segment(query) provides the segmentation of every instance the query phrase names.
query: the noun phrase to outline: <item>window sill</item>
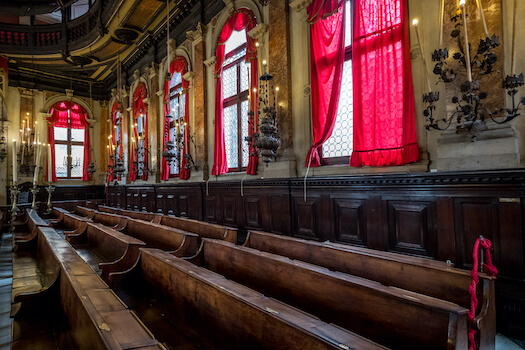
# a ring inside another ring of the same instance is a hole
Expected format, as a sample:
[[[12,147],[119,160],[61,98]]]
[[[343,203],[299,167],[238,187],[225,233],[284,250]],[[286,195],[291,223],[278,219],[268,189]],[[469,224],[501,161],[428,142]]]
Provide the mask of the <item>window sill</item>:
[[[350,175],[369,175],[373,174],[377,175],[382,174],[409,173],[414,173],[429,172],[429,159],[422,159],[417,162],[408,164],[404,166],[378,167],[372,167],[368,166],[362,167],[352,167],[348,165],[326,165],[314,168],[310,168],[308,175],[309,177],[322,176],[328,176],[335,175],[333,176]],[[304,177],[306,173],[307,167],[300,168],[300,176]]]

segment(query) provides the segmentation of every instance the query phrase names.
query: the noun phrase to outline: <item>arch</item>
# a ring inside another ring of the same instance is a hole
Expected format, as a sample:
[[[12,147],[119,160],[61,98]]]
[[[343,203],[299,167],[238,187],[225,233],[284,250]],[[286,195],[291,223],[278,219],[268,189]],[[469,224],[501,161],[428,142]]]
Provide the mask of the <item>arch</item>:
[[[88,115],[88,119],[92,120],[96,118],[94,118],[94,114],[92,110],[88,104],[84,101],[83,100],[73,96],[68,96],[64,94],[60,95],[57,95],[52,97],[45,101],[44,106],[44,110],[48,113],[53,105],[58,102],[65,101],[70,101],[74,102],[84,108],[84,109]]]
[[[190,58],[190,54],[185,48],[181,47],[180,47],[175,50],[174,54],[171,54],[172,51],[170,49],[170,57],[169,64],[167,59],[165,58],[163,59],[159,68],[159,86],[163,87],[168,69],[171,62],[175,57],[179,56],[183,57],[186,61],[188,65],[188,71],[192,71],[192,62]]]
[[[137,87],[138,87],[141,82],[145,84],[147,93],[146,97],[149,98],[151,93],[151,88],[149,85],[148,81],[142,76],[140,76],[138,80],[137,78],[130,86],[129,102],[129,106],[132,107],[133,105],[133,96]]]
[[[232,14],[227,8],[222,11],[217,19],[217,24],[212,34],[211,39],[212,39],[211,46],[211,55],[214,56],[218,45],[217,44],[218,39],[223,27],[226,23]],[[262,19],[262,13],[258,5],[254,1],[250,0],[236,0],[234,2],[235,10],[242,8],[245,8],[251,11],[254,15],[256,20],[256,24],[265,23]]]

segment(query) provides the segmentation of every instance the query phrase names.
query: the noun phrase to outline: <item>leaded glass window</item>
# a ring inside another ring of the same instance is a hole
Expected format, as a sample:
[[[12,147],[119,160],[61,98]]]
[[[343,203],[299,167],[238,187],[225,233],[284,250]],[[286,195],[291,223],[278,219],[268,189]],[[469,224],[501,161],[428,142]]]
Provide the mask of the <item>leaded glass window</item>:
[[[345,61],[343,69],[341,92],[336,119],[336,122],[331,136],[322,146],[322,164],[328,165],[333,164],[348,164],[353,148],[353,97],[352,74],[352,0],[347,0],[345,4]]]
[[[228,40],[225,44],[225,58],[223,66],[222,80],[223,86],[223,112],[224,134],[227,162],[230,172],[241,171],[247,167],[249,160],[249,152],[247,142],[243,140],[248,134],[248,108],[249,72],[250,65],[245,62],[246,50],[246,32],[243,30],[238,32],[234,31]]]
[[[169,104],[170,108],[170,114],[173,118],[170,124],[170,138],[174,143],[175,148],[174,151],[179,155],[178,160],[173,161],[170,165],[170,177],[177,177],[180,172],[180,162],[182,162],[183,152],[182,144],[186,126],[184,121],[185,107],[185,99],[182,84],[182,76],[180,72],[179,73],[175,72],[171,80],[170,91],[170,100]]]
[[[54,127],[55,149],[55,169],[57,178],[70,179],[81,178],[83,174],[84,148],[84,135],[85,131],[83,128],[79,129],[75,129],[71,128],[71,114],[69,109],[68,112],[68,123],[69,127]]]

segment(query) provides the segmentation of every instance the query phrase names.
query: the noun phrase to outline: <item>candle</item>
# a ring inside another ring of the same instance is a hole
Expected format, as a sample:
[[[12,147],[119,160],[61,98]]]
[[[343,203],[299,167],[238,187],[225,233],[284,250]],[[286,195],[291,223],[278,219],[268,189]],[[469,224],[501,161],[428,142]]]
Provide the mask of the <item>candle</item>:
[[[516,38],[517,18],[517,4],[518,0],[514,0],[514,4],[513,23],[513,31],[512,46],[512,50],[511,61],[512,59],[511,66],[511,75],[515,75],[516,54],[516,47],[515,49],[516,43]]]
[[[36,160],[35,164],[36,164],[34,171],[33,185],[36,185],[38,180],[39,162],[40,158],[41,148],[38,144],[36,147]]]
[[[468,81],[472,83],[472,76],[471,69],[470,56],[468,38],[468,34],[466,18],[466,0],[460,0],[460,5],[462,9],[462,13],[464,30],[465,48],[464,47],[467,73]]]
[[[480,12],[481,17],[486,37],[489,37],[488,31],[485,19],[483,8],[481,2],[481,0],[476,0],[478,8]]]
[[[255,44],[257,50],[258,68],[258,73],[260,77],[262,74],[261,62],[260,57],[260,45],[258,41]]]
[[[16,149],[16,140],[13,139],[12,156],[12,161],[13,179],[13,185],[16,185],[17,183],[17,168]]]
[[[51,146],[52,145],[48,144],[48,180],[51,185],[52,179],[52,159],[51,150]]]
[[[275,89],[275,102],[274,102],[277,107],[278,105],[278,93],[280,89],[278,86]]]
[[[416,35],[418,46],[419,46],[421,55],[426,78],[428,86],[429,92],[432,92],[430,80],[427,69],[425,56],[423,50],[420,40],[418,28],[418,19],[414,19],[412,23],[415,28]]]
[[[443,38],[443,32],[444,14],[444,4],[445,0],[441,0],[441,10],[440,27],[440,33],[439,40],[440,48],[442,48]]]

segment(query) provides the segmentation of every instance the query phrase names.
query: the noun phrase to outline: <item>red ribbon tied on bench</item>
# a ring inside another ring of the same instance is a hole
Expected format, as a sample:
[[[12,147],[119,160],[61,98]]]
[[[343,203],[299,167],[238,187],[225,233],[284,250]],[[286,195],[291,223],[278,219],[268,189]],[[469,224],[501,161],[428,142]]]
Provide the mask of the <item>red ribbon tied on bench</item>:
[[[478,272],[478,268],[480,245],[483,250],[485,261],[483,267],[483,271],[490,276],[494,276],[498,274],[498,270],[493,264],[490,250],[492,246],[492,242],[487,239],[480,238],[475,241],[473,251],[473,268],[471,272],[471,283],[469,287],[469,291],[471,298],[470,310],[468,314],[469,328],[468,334],[469,340],[469,350],[476,350],[476,344],[475,337],[477,330],[473,322],[478,303],[476,292],[477,286],[479,282]]]

